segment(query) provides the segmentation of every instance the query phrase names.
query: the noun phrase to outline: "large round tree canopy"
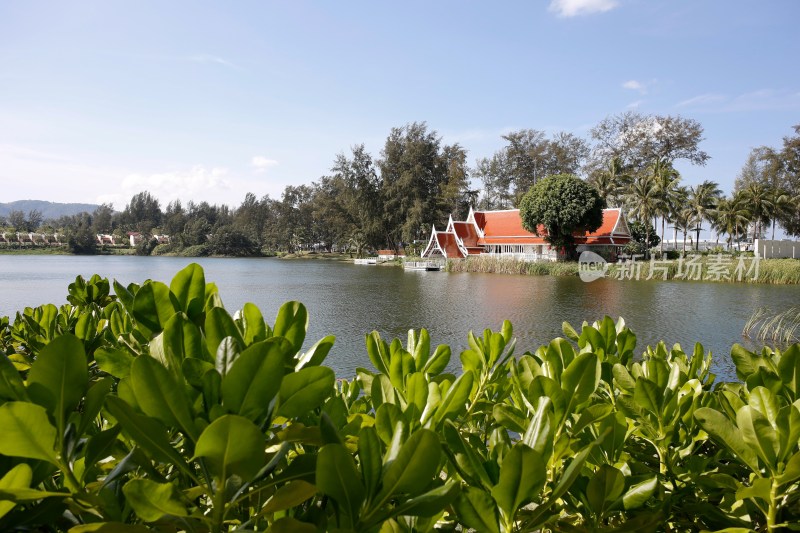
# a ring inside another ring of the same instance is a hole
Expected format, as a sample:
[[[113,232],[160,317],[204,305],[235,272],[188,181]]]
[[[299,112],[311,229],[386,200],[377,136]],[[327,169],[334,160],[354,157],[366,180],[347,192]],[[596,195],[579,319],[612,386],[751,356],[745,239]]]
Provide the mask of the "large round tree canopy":
[[[571,254],[574,246],[574,233],[579,232],[594,231],[602,225],[604,201],[594,189],[575,175],[558,174],[549,176],[537,182],[523,197],[520,204],[520,214],[523,226],[527,230],[541,236],[554,247],[564,247],[567,254]],[[540,231],[540,224],[544,231]]]

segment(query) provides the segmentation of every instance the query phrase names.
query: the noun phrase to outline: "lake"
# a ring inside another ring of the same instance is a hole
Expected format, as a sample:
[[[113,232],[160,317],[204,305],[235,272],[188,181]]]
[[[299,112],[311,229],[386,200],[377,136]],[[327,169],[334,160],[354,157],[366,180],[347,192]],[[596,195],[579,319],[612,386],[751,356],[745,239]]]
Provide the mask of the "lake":
[[[637,356],[645,346],[664,339],[669,346],[678,342],[689,352],[697,340],[714,353],[716,373],[723,379],[735,379],[729,354],[732,343],[742,343],[741,330],[754,309],[764,305],[778,311],[800,303],[800,287],[699,282],[623,281],[603,279],[586,284],[576,277],[522,276],[490,274],[427,272],[405,272],[399,267],[363,266],[331,261],[305,260],[107,256],[44,256],[0,255],[0,316],[11,315],[27,306],[66,303],[67,286],[79,273],[87,278],[96,273],[125,284],[153,279],[168,283],[175,273],[193,260],[203,266],[207,280],[217,284],[226,307],[231,313],[250,301],[257,304],[270,324],[283,301],[301,300],[309,310],[310,322],[307,346],[329,333],[338,337],[327,363],[342,377],[351,377],[358,366],[370,367],[364,346],[364,334],[376,329],[384,336],[405,338],[408,328],[427,328],[434,344],[450,344],[453,350],[452,368],[459,366],[458,355],[466,346],[467,331],[481,332],[486,326],[497,330],[506,318],[513,323],[519,354],[561,335],[561,323],[566,320],[578,329],[584,320],[623,316],[638,338]]]

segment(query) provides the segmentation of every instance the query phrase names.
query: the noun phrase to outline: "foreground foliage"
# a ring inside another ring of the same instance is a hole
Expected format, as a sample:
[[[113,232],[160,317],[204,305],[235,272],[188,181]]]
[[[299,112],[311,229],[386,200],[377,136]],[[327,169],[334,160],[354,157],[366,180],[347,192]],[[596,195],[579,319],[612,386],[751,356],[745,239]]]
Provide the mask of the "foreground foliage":
[[[741,383],[715,384],[710,357],[698,343],[690,354],[661,344],[638,353],[635,336],[624,324],[607,318],[576,330],[564,324],[565,337],[520,355],[507,321],[498,332],[471,333],[456,376],[449,346],[433,347],[427,331],[410,331],[406,342],[385,340],[376,331],[365,337],[371,369],[359,369],[353,380],[336,380],[333,370],[322,365],[335,340],[327,336],[303,352],[308,320],[306,309],[296,301],[285,304],[271,326],[252,303],[231,316],[198,265],[189,265],[168,284],[152,281],[124,286],[96,277],[69,285],[69,305],[26,308],[12,321],[0,318],[0,402],[0,530],[86,531],[389,531],[474,530],[492,532],[531,531],[775,531],[794,528],[800,517],[800,346],[754,354],[734,345],[732,355]]]

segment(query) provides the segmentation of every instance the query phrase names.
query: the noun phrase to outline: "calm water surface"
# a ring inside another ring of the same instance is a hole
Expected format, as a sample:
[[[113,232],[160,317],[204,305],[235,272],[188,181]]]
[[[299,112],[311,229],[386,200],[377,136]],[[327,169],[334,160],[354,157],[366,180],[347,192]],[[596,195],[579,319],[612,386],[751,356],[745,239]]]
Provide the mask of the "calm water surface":
[[[428,328],[434,344],[450,344],[454,351],[453,365],[459,364],[457,354],[466,347],[466,335],[469,330],[497,329],[505,318],[513,323],[519,354],[561,335],[561,323],[566,320],[578,328],[584,319],[591,322],[605,315],[624,318],[639,339],[637,350],[663,339],[670,345],[678,342],[688,351],[696,340],[714,352],[716,371],[721,378],[734,379],[729,354],[732,343],[743,342],[740,331],[754,309],[763,305],[779,311],[800,302],[800,287],[681,282],[600,280],[586,284],[576,277],[567,278],[435,272],[404,272],[401,268],[352,265],[348,263],[309,260],[184,258],[113,256],[78,257],[72,256],[0,256],[0,316],[13,315],[17,310],[46,303],[66,304],[67,285],[79,274],[87,278],[95,273],[127,283],[153,279],[168,282],[175,273],[193,260],[204,266],[206,280],[216,282],[226,307],[232,312],[248,301],[257,304],[271,324],[282,302],[297,299],[306,305],[311,316],[307,346],[329,333],[338,337],[327,363],[341,376],[351,376],[357,366],[370,366],[364,347],[364,334],[376,329],[385,336],[405,338],[408,328]]]

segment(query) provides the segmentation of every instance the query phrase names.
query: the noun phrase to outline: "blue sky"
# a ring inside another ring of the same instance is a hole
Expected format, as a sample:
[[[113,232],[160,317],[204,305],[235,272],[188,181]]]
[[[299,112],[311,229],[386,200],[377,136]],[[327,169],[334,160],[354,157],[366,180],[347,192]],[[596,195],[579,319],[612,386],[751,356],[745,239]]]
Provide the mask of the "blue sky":
[[[121,210],[132,194],[148,189],[165,203],[175,198],[238,205],[247,191],[278,198],[285,185],[309,183],[327,173],[336,154],[362,142],[377,157],[391,127],[424,120],[449,143],[458,142],[468,150],[470,163],[502,147],[501,134],[521,128],[572,132],[588,138],[590,128],[605,117],[631,109],[644,113],[677,114],[700,121],[706,129],[702,147],[713,157],[704,168],[677,164],[689,185],[710,178],[729,191],[752,146],[777,146],[800,120],[800,73],[798,69],[800,1],[597,0],[344,2],[50,1],[5,0],[0,5],[0,202],[31,198],[67,202],[112,202]]]

